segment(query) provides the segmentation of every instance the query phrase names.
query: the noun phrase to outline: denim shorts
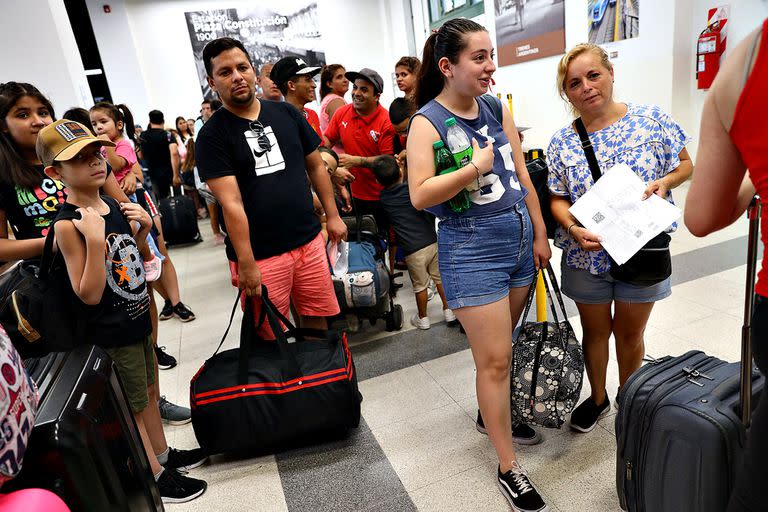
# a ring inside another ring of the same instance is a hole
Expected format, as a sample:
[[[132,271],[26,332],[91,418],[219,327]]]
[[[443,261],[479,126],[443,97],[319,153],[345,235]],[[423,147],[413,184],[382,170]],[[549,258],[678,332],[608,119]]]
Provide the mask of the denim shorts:
[[[584,304],[606,304],[614,301],[629,303],[646,303],[655,302],[671,295],[671,277],[652,286],[637,286],[614,280],[608,272],[598,275],[592,274],[587,270],[569,267],[563,258],[561,269],[562,292],[576,302]]]
[[[510,288],[525,287],[531,284],[535,275],[532,246],[533,238],[533,227],[525,204],[521,201],[511,209],[486,217],[451,218],[440,221],[438,233],[438,250],[439,268],[448,305],[452,309],[489,304],[497,301],[508,295]]]

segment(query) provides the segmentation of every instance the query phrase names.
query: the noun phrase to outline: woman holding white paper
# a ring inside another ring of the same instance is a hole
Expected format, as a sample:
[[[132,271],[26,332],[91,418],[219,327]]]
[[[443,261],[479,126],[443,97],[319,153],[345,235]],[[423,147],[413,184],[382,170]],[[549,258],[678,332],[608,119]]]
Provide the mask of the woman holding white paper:
[[[562,291],[577,303],[583,330],[583,346],[587,373],[592,395],[573,410],[570,426],[576,431],[590,432],[600,416],[609,410],[610,403],[605,386],[609,352],[609,337],[614,334],[619,370],[619,387],[640,366],[644,355],[644,331],[655,302],[671,294],[670,278],[650,286],[637,286],[613,279],[609,274],[610,260],[597,235],[582,227],[567,209],[595,183],[575,124],[571,123],[553,135],[547,153],[552,212],[559,225],[554,244],[562,249]],[[612,65],[603,49],[593,44],[578,44],[562,58],[558,66],[557,84],[561,97],[569,103],[572,111],[583,121],[602,174],[609,172],[614,165],[627,164],[647,185],[643,199],[654,193],[672,203],[671,190],[690,177],[693,167],[685,146],[690,138],[671,117],[656,106],[616,102],[613,97],[614,74]],[[674,223],[667,231],[677,229]]]

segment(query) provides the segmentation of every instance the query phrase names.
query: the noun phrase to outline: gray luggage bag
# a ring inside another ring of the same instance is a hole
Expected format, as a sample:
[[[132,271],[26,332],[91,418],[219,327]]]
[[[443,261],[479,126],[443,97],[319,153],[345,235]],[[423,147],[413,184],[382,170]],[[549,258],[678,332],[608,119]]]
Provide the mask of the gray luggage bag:
[[[728,363],[699,351],[691,351],[676,357],[651,358],[627,380],[618,397],[619,410],[615,425],[617,441],[617,488],[621,509],[632,512],[723,512],[726,508],[743,452],[752,404],[756,403],[766,379],[753,368],[751,348],[751,319],[754,300],[754,289],[760,210],[759,198],[754,199],[748,213],[750,221],[744,320],[742,331],[742,360],[749,364]]]

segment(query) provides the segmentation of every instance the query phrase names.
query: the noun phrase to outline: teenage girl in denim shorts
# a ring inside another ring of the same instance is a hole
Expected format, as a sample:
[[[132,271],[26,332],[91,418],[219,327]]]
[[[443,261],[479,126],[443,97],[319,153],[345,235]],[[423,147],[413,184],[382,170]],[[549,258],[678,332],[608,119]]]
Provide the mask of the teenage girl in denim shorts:
[[[510,371],[512,352],[512,332],[522,312],[529,288],[539,268],[547,264],[551,254],[536,194],[526,194],[532,187],[511,113],[502,107],[502,123],[498,122],[492,109],[480,96],[487,93],[495,67],[491,39],[483,26],[465,19],[447,21],[425,44],[415,97],[419,110],[413,117],[407,142],[407,155],[411,201],[417,209],[427,209],[439,217],[438,249],[439,265],[448,304],[466,330],[477,370],[476,382],[478,401],[484,424],[499,458],[498,484],[516,510],[546,511],[546,506],[518,464],[514,447],[510,408]],[[472,161],[453,173],[437,176],[432,143],[446,139],[446,120],[452,116],[473,143]],[[459,215],[444,204],[466,188],[470,188],[470,208]]]

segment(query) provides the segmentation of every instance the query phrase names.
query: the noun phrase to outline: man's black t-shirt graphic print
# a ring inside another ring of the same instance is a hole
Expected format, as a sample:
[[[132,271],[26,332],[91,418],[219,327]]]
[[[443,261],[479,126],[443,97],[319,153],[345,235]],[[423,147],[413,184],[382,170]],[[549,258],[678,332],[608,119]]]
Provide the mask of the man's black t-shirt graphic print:
[[[248,129],[243,134],[254,156],[255,166],[254,170],[257,176],[261,176],[286,169],[285,168],[285,161],[273,130],[272,126],[263,126],[258,120],[250,123]]]
[[[260,100],[261,109],[257,120],[251,120],[240,117],[223,108],[218,110],[201,129],[196,144],[197,167],[202,181],[231,175],[236,178],[249,224],[251,246],[255,259],[263,259],[290,251],[313,240],[320,231],[319,221],[314,213],[310,185],[306,170],[305,157],[317,149],[321,141],[304,117],[296,108],[287,103]]]

